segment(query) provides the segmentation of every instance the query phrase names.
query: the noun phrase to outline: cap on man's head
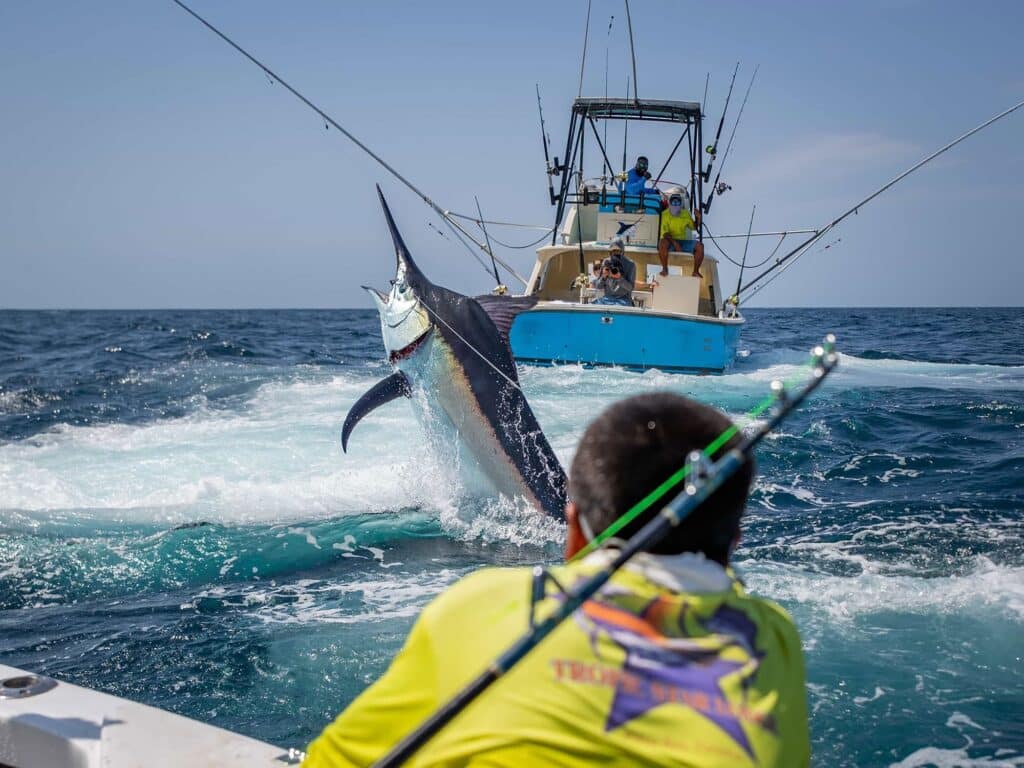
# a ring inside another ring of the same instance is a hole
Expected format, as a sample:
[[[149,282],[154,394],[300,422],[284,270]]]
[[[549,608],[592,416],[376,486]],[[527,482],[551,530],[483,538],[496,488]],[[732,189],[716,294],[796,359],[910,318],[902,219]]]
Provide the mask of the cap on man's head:
[[[624,242],[620,239],[615,239],[610,243],[609,247],[609,251],[614,252],[624,252]]]

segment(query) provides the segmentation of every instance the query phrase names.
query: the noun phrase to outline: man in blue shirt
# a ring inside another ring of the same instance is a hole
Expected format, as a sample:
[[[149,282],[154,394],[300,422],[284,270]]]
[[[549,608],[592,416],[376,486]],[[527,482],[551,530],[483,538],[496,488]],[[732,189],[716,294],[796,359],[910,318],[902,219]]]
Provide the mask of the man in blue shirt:
[[[624,178],[620,175],[620,180],[625,182],[624,187],[619,188],[628,195],[660,196],[660,192],[654,188],[649,188],[645,186],[645,182],[651,178],[648,168],[649,162],[647,157],[643,156],[639,156],[634,167],[630,169]]]

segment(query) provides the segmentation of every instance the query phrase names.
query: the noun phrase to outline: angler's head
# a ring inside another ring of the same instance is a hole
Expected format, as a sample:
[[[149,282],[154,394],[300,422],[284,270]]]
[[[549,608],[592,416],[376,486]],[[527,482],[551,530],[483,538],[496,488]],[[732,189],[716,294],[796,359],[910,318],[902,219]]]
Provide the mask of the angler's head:
[[[569,557],[683,467],[692,451],[702,451],[733,425],[729,419],[715,409],[672,393],[653,393],[630,397],[607,408],[586,429],[570,469],[569,494],[572,501],[567,510],[568,532],[566,552]],[[709,559],[727,565],[730,552],[738,539],[740,521],[754,473],[754,462],[749,457],[729,479],[651,551],[657,554],[700,552]],[[666,493],[615,536],[627,540],[684,489],[687,480],[680,478]],[[710,459],[716,460],[740,443],[740,434],[733,434]]]
[[[638,156],[635,166],[635,169],[639,174],[643,174],[647,172],[649,166],[649,162],[647,156]]]
[[[375,289],[364,286],[373,299],[381,317],[382,334],[386,350],[394,363],[413,351],[431,329],[432,325],[429,313],[420,299],[420,292],[431,285],[415,264],[404,243],[379,187],[378,192],[392,237],[396,253],[396,272],[389,292],[385,294]]]

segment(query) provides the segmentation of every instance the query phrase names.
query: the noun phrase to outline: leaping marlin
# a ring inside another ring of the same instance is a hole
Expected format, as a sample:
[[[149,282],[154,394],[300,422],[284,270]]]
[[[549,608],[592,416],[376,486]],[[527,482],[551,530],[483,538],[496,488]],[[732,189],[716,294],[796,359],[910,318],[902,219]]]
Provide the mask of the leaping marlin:
[[[348,412],[342,431],[343,451],[356,424],[375,408],[402,396],[408,397],[420,392],[445,415],[482,471],[499,492],[511,498],[521,496],[551,516],[561,519],[566,501],[566,477],[519,386],[508,337],[509,327],[517,314],[534,305],[535,299],[489,296],[474,299],[431,283],[415,264],[398,230],[379,186],[377,190],[396,250],[397,272],[388,295],[366,286],[380,313],[384,345],[395,372],[365,393]]]

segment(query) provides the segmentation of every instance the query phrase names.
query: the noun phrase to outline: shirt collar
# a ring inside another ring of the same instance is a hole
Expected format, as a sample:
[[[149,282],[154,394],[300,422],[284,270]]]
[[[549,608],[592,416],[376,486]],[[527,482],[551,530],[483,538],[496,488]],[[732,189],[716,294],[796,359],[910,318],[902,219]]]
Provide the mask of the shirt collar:
[[[648,553],[638,553],[624,567],[661,587],[677,592],[700,593],[722,592],[731,588],[732,580],[725,567],[697,552],[685,552],[675,555],[655,555]],[[595,551],[582,560],[585,564],[603,567],[611,563],[618,550],[613,541],[612,545]]]

